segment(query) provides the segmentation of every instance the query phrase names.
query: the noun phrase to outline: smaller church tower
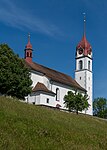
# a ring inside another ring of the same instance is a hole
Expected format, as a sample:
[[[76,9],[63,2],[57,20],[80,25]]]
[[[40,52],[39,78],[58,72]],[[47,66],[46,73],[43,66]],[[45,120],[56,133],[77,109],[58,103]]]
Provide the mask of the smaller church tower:
[[[92,98],[93,100],[93,81],[92,77],[93,79],[92,70],[92,49],[90,43],[87,41],[86,36],[86,30],[85,32],[86,24],[86,20],[84,15],[84,31],[82,39],[79,43],[76,48],[76,65],[75,76],[75,80],[85,89],[86,89],[89,99],[88,102],[90,105],[87,111],[86,110],[86,114],[93,115],[93,109],[92,105],[93,101]]]
[[[30,42],[30,33],[28,36],[28,42],[26,46],[25,47],[25,60],[30,63],[32,62],[32,50],[33,52],[32,46]]]

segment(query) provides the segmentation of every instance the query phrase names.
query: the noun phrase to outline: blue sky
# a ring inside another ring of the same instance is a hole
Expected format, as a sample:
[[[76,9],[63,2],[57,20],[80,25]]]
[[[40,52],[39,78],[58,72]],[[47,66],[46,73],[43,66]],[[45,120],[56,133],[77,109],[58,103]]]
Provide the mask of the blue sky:
[[[25,0],[0,0],[0,43],[6,43],[13,49],[15,53],[19,54],[20,57],[24,57],[24,48],[27,43],[28,35],[29,31],[31,35],[31,41],[33,48],[33,61],[46,66],[67,74],[72,76],[74,79],[75,61],[75,56],[76,46],[81,39],[83,34],[83,12],[87,13],[86,14],[86,36],[92,47],[93,53],[93,63],[94,85],[94,97],[103,97],[107,98],[107,46],[106,48],[107,42],[107,0]]]

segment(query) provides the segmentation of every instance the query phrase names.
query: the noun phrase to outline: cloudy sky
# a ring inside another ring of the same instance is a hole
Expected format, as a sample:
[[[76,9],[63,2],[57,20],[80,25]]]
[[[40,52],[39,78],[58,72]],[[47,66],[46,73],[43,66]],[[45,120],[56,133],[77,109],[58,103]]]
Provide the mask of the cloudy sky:
[[[33,61],[46,66],[65,73],[72,76],[74,79],[75,61],[75,54],[76,46],[81,39],[83,34],[83,13],[86,12],[86,35],[87,39],[92,46],[93,54],[93,63],[94,85],[94,97],[103,97],[107,98],[107,1],[105,0],[25,0],[0,0],[0,43],[6,43],[13,49],[15,53],[19,54],[20,57],[24,57],[24,49],[28,39],[28,33],[32,34],[31,35],[31,41],[33,48]]]

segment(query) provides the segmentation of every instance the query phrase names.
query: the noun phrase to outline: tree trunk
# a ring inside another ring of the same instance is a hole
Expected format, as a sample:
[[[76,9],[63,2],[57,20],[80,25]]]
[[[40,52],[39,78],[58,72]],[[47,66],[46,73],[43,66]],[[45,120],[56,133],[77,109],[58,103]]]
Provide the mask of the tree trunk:
[[[78,115],[78,110],[76,110],[76,114]]]

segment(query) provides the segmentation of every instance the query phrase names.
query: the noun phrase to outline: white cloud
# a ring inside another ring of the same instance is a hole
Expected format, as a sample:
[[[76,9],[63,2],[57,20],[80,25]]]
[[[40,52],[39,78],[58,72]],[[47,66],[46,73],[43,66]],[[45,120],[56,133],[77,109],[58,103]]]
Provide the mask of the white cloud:
[[[26,11],[21,9],[17,6],[16,7],[15,3],[9,0],[1,0],[0,9],[0,22],[2,22],[9,26],[15,27],[20,29],[25,30],[25,29],[27,30],[39,32],[46,34],[50,36],[60,35],[62,34],[57,26],[56,26],[52,24],[47,23],[41,19],[36,16],[34,16]]]

